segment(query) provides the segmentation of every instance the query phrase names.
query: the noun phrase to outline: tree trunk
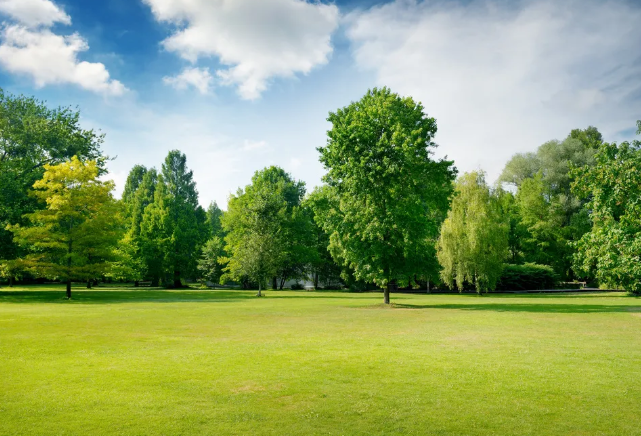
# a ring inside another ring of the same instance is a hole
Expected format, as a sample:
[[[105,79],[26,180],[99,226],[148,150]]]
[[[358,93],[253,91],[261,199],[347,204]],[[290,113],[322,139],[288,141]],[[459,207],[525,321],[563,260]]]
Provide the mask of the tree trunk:
[[[174,288],[182,288],[182,285],[180,277],[180,272],[178,271],[174,271]]]
[[[285,283],[285,279],[283,276],[280,281],[280,285],[279,289],[282,290],[283,290],[283,288]]]
[[[272,289],[276,290],[278,287],[277,281],[277,277],[273,277],[272,280]]]
[[[430,282],[428,278],[427,281],[427,292],[428,294],[431,293],[430,288]]]
[[[314,289],[317,290],[318,290],[319,280],[319,274],[316,272],[314,275]]]
[[[384,289],[384,304],[390,304],[390,291],[391,283],[388,283],[386,287]]]
[[[14,278],[15,277],[11,276],[9,278],[9,287],[11,287],[12,289],[14,282]]]
[[[86,288],[89,289],[93,288],[92,287],[92,280],[87,280]]]
[[[256,296],[258,297],[262,297],[262,286],[261,281],[259,281],[259,285],[258,285],[259,287],[258,292]]]
[[[66,283],[66,297],[67,299],[71,299],[71,281],[69,278]]]

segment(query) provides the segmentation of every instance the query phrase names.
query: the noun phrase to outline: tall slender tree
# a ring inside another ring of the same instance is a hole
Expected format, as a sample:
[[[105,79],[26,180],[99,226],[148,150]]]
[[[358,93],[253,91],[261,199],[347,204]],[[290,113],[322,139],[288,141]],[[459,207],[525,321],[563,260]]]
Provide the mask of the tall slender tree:
[[[456,192],[451,209],[442,227],[438,245],[438,258],[442,267],[441,276],[444,282],[451,287],[457,286],[460,291],[467,284],[473,285],[479,294],[495,288],[503,268],[503,263],[508,255],[508,234],[509,226],[507,217],[502,214],[498,196],[493,193],[485,181],[485,175],[481,172],[470,172],[460,177],[456,185]]]
[[[141,236],[146,239],[146,249],[142,252],[149,256],[161,256],[163,275],[166,282],[170,276],[174,287],[182,287],[182,277],[195,277],[200,249],[207,239],[205,228],[206,213],[198,203],[198,195],[193,178],[193,172],[187,169],[186,156],[177,150],[169,152],[162,166],[161,177],[158,177],[157,186],[155,190],[153,203],[145,208],[141,228]]]

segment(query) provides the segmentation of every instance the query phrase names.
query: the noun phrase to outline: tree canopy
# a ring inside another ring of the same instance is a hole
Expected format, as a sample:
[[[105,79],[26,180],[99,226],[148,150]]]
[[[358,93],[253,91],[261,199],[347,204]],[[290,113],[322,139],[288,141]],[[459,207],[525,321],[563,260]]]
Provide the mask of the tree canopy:
[[[574,259],[576,268],[587,275],[593,275],[601,283],[610,287],[623,289],[636,293],[641,293],[641,202],[641,141],[606,144],[601,145],[596,156],[596,164],[591,167],[577,168],[573,173],[576,178],[573,188],[575,193],[582,199],[586,199],[592,225],[591,230],[583,235],[574,245],[577,250]],[[641,134],[641,122],[639,128]]]
[[[441,276],[444,282],[452,289],[455,285],[461,291],[465,289],[466,284],[472,285],[478,293],[494,290],[502,271],[504,262],[508,256],[508,236],[509,224],[507,218],[502,212],[498,193],[491,190],[485,180],[485,174],[481,172],[470,172],[460,177],[456,185],[456,194],[452,202],[452,206],[442,227],[438,247],[438,258],[442,267]]]
[[[385,303],[389,303],[389,284],[405,284],[415,275],[428,268],[417,256],[436,241],[441,221],[448,208],[455,171],[450,161],[433,159],[432,154],[436,144],[432,141],[437,129],[435,119],[426,115],[421,104],[408,97],[401,97],[385,88],[371,90],[360,100],[330,114],[328,120],[333,126],[328,132],[327,146],[319,148],[321,162],[328,171],[324,179],[336,196],[333,213],[338,219],[323,220],[322,224],[330,239],[331,252],[354,272],[355,276],[385,288]]]
[[[28,250],[28,254],[21,259],[26,267],[33,275],[66,281],[67,285],[67,297],[71,298],[71,280],[92,280],[104,274],[109,268],[114,255],[113,249],[121,233],[121,211],[112,194],[115,185],[111,181],[103,182],[98,179],[99,169],[95,161],[81,162],[75,155],[70,161],[56,165],[45,164],[43,178],[35,183],[33,193],[46,207],[26,215],[27,225],[10,225],[6,228],[13,233],[16,241]]]
[[[5,229],[8,224],[27,224],[26,215],[43,207],[36,197],[29,195],[34,183],[42,178],[47,164],[54,165],[65,162],[75,156],[82,161],[95,161],[99,171],[104,173],[104,163],[106,158],[102,156],[101,147],[103,136],[91,130],[81,129],[79,112],[70,108],[49,109],[45,103],[30,97],[16,96],[6,93],[0,87],[0,259],[13,259],[21,254],[18,246],[12,240],[13,234]]]

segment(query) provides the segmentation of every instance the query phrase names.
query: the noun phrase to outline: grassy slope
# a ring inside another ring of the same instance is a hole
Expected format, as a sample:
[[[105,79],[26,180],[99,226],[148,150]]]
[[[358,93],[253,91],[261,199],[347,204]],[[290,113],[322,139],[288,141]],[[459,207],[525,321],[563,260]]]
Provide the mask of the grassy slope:
[[[78,290],[70,303],[62,299],[63,289],[30,288],[25,290],[0,288],[0,434],[199,434],[330,434],[341,435],[396,434],[607,434],[618,435],[641,434],[641,300],[616,294],[568,295],[502,295],[481,297],[454,295],[393,295],[397,309],[380,309],[381,294],[267,292],[267,298],[255,299],[252,292],[232,291]]]

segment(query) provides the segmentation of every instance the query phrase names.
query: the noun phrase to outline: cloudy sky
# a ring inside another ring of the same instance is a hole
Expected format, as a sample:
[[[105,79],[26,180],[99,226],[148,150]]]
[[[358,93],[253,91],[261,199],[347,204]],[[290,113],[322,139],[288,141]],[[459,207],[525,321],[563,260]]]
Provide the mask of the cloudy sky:
[[[629,0],[527,0],[393,1],[355,0],[317,1],[285,0],[0,0],[0,86],[11,93],[34,95],[52,105],[79,106],[85,126],[106,132],[105,153],[116,158],[109,167],[120,190],[130,168],[137,163],[159,167],[168,150],[179,149],[185,152],[196,179],[203,206],[215,199],[224,208],[228,194],[249,182],[253,172],[268,165],[279,165],[312,187],[318,184],[324,171],[317,159],[316,147],[324,145],[328,113],[361,97],[369,88],[382,85],[421,101],[438,123],[438,155],[451,157],[461,171],[483,168],[494,181],[509,157],[516,152],[531,151],[546,140],[565,137],[571,129],[596,125],[608,140],[630,139],[634,134],[635,120],[641,118],[641,2]]]

